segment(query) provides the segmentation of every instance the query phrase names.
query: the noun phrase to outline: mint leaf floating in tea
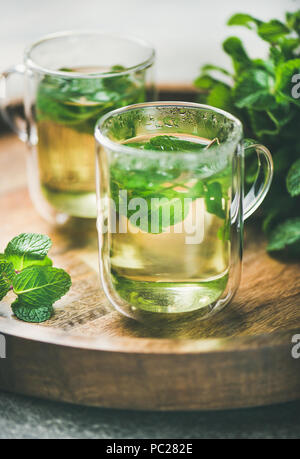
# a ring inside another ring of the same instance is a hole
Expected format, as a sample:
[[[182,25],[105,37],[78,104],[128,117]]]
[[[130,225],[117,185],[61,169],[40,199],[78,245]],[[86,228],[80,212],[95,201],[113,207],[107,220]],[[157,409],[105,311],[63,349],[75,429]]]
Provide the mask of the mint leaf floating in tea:
[[[225,203],[228,199],[228,190],[230,186],[230,171],[227,163],[218,164],[214,158],[215,151],[212,151],[212,156],[205,159],[199,170],[192,169],[197,181],[190,182],[188,169],[190,166],[183,153],[203,154],[221,144],[218,138],[211,140],[197,138],[193,136],[190,140],[174,136],[161,135],[144,140],[135,140],[125,145],[146,151],[140,160],[139,156],[130,157],[123,156],[119,158],[111,169],[111,195],[117,209],[121,209],[121,214],[127,216],[131,223],[143,231],[155,234],[166,232],[171,227],[185,220],[189,213],[191,202],[200,198],[204,199],[207,211],[221,219],[226,219]],[[146,203],[145,210],[141,208],[139,212],[139,218],[133,218],[137,209],[127,209],[119,195],[120,190],[126,190],[128,201],[143,198]],[[147,151],[175,153],[158,161],[156,157],[147,156]],[[196,168],[201,162],[201,157],[195,156]]]
[[[144,146],[144,150],[168,151],[170,152],[174,151],[181,152],[197,152],[206,147],[206,144],[196,143],[198,142],[193,142],[177,138],[172,136],[162,135],[163,136],[158,136],[150,139]]]
[[[53,304],[69,291],[71,284],[71,278],[63,269],[53,268],[51,260],[47,255],[53,243],[48,236],[34,233],[22,233],[11,240],[5,250],[4,254],[0,254],[0,301],[4,298],[11,289],[17,298],[12,305],[13,312],[21,320],[37,323],[42,322],[49,319],[53,313]]]
[[[20,320],[31,323],[41,323],[50,319],[54,312],[53,307],[51,306],[47,306],[33,307],[17,299],[11,306],[14,314]]]
[[[226,216],[223,208],[222,191],[221,185],[217,182],[213,182],[213,183],[207,185],[207,189],[205,193],[205,199],[206,207],[208,212],[217,216],[222,219],[225,219]]]
[[[15,271],[12,263],[7,262],[3,261],[2,262],[0,258],[0,300],[2,300],[7,294],[11,288],[15,275]]]
[[[46,256],[52,245],[52,243],[49,237],[44,235],[31,233],[23,233],[13,239],[7,246],[4,253],[5,259],[13,264],[15,270],[20,271],[25,268],[32,265],[37,265],[48,266],[52,265],[52,261]]]
[[[19,298],[19,300],[28,305],[37,307],[42,306],[50,306],[64,295],[65,295],[70,288],[71,284],[71,280],[69,275],[64,270],[51,267],[32,266],[25,269],[14,278],[13,287],[13,291]]]

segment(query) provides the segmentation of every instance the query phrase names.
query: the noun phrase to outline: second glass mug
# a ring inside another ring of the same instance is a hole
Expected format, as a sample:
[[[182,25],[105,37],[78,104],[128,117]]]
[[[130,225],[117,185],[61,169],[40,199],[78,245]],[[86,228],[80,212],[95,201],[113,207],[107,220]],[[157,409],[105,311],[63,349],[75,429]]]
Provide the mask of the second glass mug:
[[[116,110],[102,117],[95,130],[97,146],[97,171],[98,223],[101,279],[105,293],[115,308],[127,316],[159,326],[166,320],[171,321],[175,318],[204,319],[221,309],[232,299],[240,283],[243,242],[243,223],[257,208],[266,196],[272,180],[273,166],[271,155],[267,148],[261,145],[251,145],[257,151],[259,168],[256,181],[248,194],[244,198],[244,149],[243,132],[241,122],[230,114],[212,107],[198,104],[179,102],[158,102],[134,105]]]
[[[155,56],[154,50],[141,40],[118,36],[112,36],[92,31],[58,33],[48,36],[29,47],[25,53],[24,65],[18,65],[0,75],[0,93],[2,114],[20,138],[28,144],[28,181],[31,197],[39,213],[50,222],[63,224],[71,217],[96,218],[95,168],[94,149],[94,130],[97,120],[103,115],[111,110],[131,104],[155,99],[154,76],[153,72]],[[23,79],[24,91],[25,120],[13,111],[13,99],[20,81],[14,83],[15,78]]]

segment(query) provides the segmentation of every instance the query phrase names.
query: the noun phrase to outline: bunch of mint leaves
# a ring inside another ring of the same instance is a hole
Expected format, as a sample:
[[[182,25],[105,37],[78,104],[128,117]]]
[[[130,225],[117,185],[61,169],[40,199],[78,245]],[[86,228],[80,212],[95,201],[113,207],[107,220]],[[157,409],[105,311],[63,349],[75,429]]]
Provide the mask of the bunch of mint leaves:
[[[43,322],[49,319],[53,313],[53,304],[69,291],[71,284],[71,278],[64,270],[52,267],[52,261],[47,255],[52,245],[50,238],[45,235],[30,233],[22,233],[9,242],[3,254],[0,254],[0,301],[12,290],[17,297],[11,306],[13,311],[17,318],[23,321],[35,323]]]
[[[200,163],[201,154],[207,149],[208,145],[180,139],[174,136],[160,135],[152,138],[147,142],[130,142],[128,146],[147,151],[175,152],[169,157],[171,162],[163,163],[163,157],[160,161],[147,155],[140,156],[136,155],[120,156],[111,168],[111,196],[117,209],[124,209],[124,215],[129,218],[135,213],[137,209],[129,210],[126,205],[120,202],[120,190],[126,190],[128,202],[138,199],[143,198],[147,204],[145,218],[136,219],[135,226],[146,232],[151,233],[151,224],[153,212],[157,212],[158,218],[158,225],[155,234],[164,233],[169,227],[185,220],[189,210],[186,199],[193,201],[200,198],[205,198],[206,211],[224,220],[224,226],[218,235],[221,240],[229,239],[229,218],[226,222],[228,199],[228,190],[231,185],[231,168],[226,160],[216,164],[212,161]],[[199,159],[195,161],[195,167],[190,174],[191,166],[182,156],[177,158],[176,153],[199,153]],[[157,208],[153,208],[153,199],[160,200],[156,202]],[[194,184],[190,185],[192,175]]]
[[[83,132],[93,134],[96,122],[101,116],[110,111],[120,107],[146,101],[144,74],[143,72],[130,75],[117,75],[125,69],[121,66],[113,66],[110,72],[116,72],[116,75],[96,78],[89,78],[67,77],[46,75],[39,84],[37,93],[36,108],[37,121],[50,121],[70,127],[79,132]],[[63,68],[63,72],[72,72],[71,69]]]
[[[300,9],[299,11],[286,13],[285,23],[275,19],[265,22],[247,14],[236,14],[229,19],[228,25],[246,27],[254,32],[269,45],[268,55],[266,59],[251,59],[239,37],[229,37],[223,44],[223,49],[232,58],[233,70],[230,72],[220,67],[208,64],[202,67],[200,76],[195,80],[195,86],[200,89],[199,102],[218,107],[228,111],[240,118],[243,123],[246,136],[264,144],[270,149],[274,160],[274,180],[269,194],[262,207],[262,227],[268,238],[267,251],[274,252],[285,250],[286,252],[300,257],[300,219],[299,215],[300,195],[300,98],[293,97],[293,76],[300,73]],[[246,158],[246,181],[249,187],[254,180],[257,172],[257,160],[254,154]]]

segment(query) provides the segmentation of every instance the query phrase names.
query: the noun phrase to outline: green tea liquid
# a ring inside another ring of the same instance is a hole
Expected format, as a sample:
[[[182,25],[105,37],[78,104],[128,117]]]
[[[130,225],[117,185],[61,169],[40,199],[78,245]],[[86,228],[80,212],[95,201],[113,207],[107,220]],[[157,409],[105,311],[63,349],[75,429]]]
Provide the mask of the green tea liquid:
[[[121,298],[132,305],[134,311],[138,310],[151,312],[170,313],[181,313],[207,307],[220,298],[227,286],[230,254],[229,227],[229,204],[231,197],[231,175],[229,169],[202,179],[203,172],[191,171],[185,168],[184,161],[174,178],[163,180],[164,170],[160,171],[158,160],[152,169],[152,178],[143,171],[124,171],[124,179],[122,184],[122,171],[116,163],[112,168],[111,188],[114,189],[116,183],[128,191],[128,199],[140,196],[145,198],[150,206],[150,197],[157,195],[161,198],[180,199],[193,196],[192,202],[183,216],[172,226],[163,228],[158,234],[153,234],[149,229],[134,226],[126,216],[117,214],[117,229],[121,223],[123,228],[127,226],[129,231],[124,234],[118,232],[111,234],[110,254],[107,254],[115,289]],[[172,134],[167,143],[160,149],[173,151],[172,142],[174,146],[174,155],[180,151],[180,145],[175,140],[192,142],[187,147],[196,150],[198,145],[203,148],[209,144],[209,140]],[[133,139],[130,144],[141,149],[149,147],[150,136]],[[190,233],[184,230],[192,225],[197,236],[194,243],[187,243]],[[153,192],[142,190],[143,178],[148,179],[148,185]],[[147,159],[147,149],[140,153]],[[182,231],[177,232],[180,224]],[[201,155],[203,150],[197,154]]]
[[[94,130],[97,120],[106,113],[119,107],[144,101],[146,96],[144,76],[142,71],[140,75],[125,75],[102,78],[86,78],[47,76],[42,79],[39,85],[37,97],[36,108],[38,143],[37,147],[40,179],[42,191],[48,202],[59,212],[75,217],[96,218],[95,169],[95,155]],[[89,73],[102,72],[106,69],[77,68],[75,69],[62,69],[66,72],[72,72]]]

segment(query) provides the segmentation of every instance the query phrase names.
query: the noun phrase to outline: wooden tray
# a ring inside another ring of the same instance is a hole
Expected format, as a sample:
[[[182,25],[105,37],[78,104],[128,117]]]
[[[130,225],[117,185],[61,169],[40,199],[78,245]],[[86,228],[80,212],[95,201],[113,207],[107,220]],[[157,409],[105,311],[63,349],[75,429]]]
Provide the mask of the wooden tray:
[[[211,320],[193,326],[187,331],[173,330],[173,334],[152,333],[143,326],[114,312],[100,289],[97,265],[97,243],[94,225],[85,228],[78,223],[76,227],[58,230],[45,223],[33,209],[26,188],[25,165],[26,148],[12,136],[3,136],[0,140],[0,252],[10,239],[21,232],[39,232],[49,234],[55,243],[51,253],[56,265],[65,268],[72,276],[73,286],[69,294],[58,303],[55,316],[44,325],[32,325],[21,322],[12,317],[8,302],[0,302],[0,332],[7,336],[7,359],[0,359],[0,389],[56,400],[104,407],[155,410],[206,410],[256,406],[300,399],[300,361],[291,358],[292,336],[300,330],[300,265],[292,262],[287,264],[269,257],[264,250],[264,243],[258,235],[246,238],[243,281],[238,294],[233,303]]]

